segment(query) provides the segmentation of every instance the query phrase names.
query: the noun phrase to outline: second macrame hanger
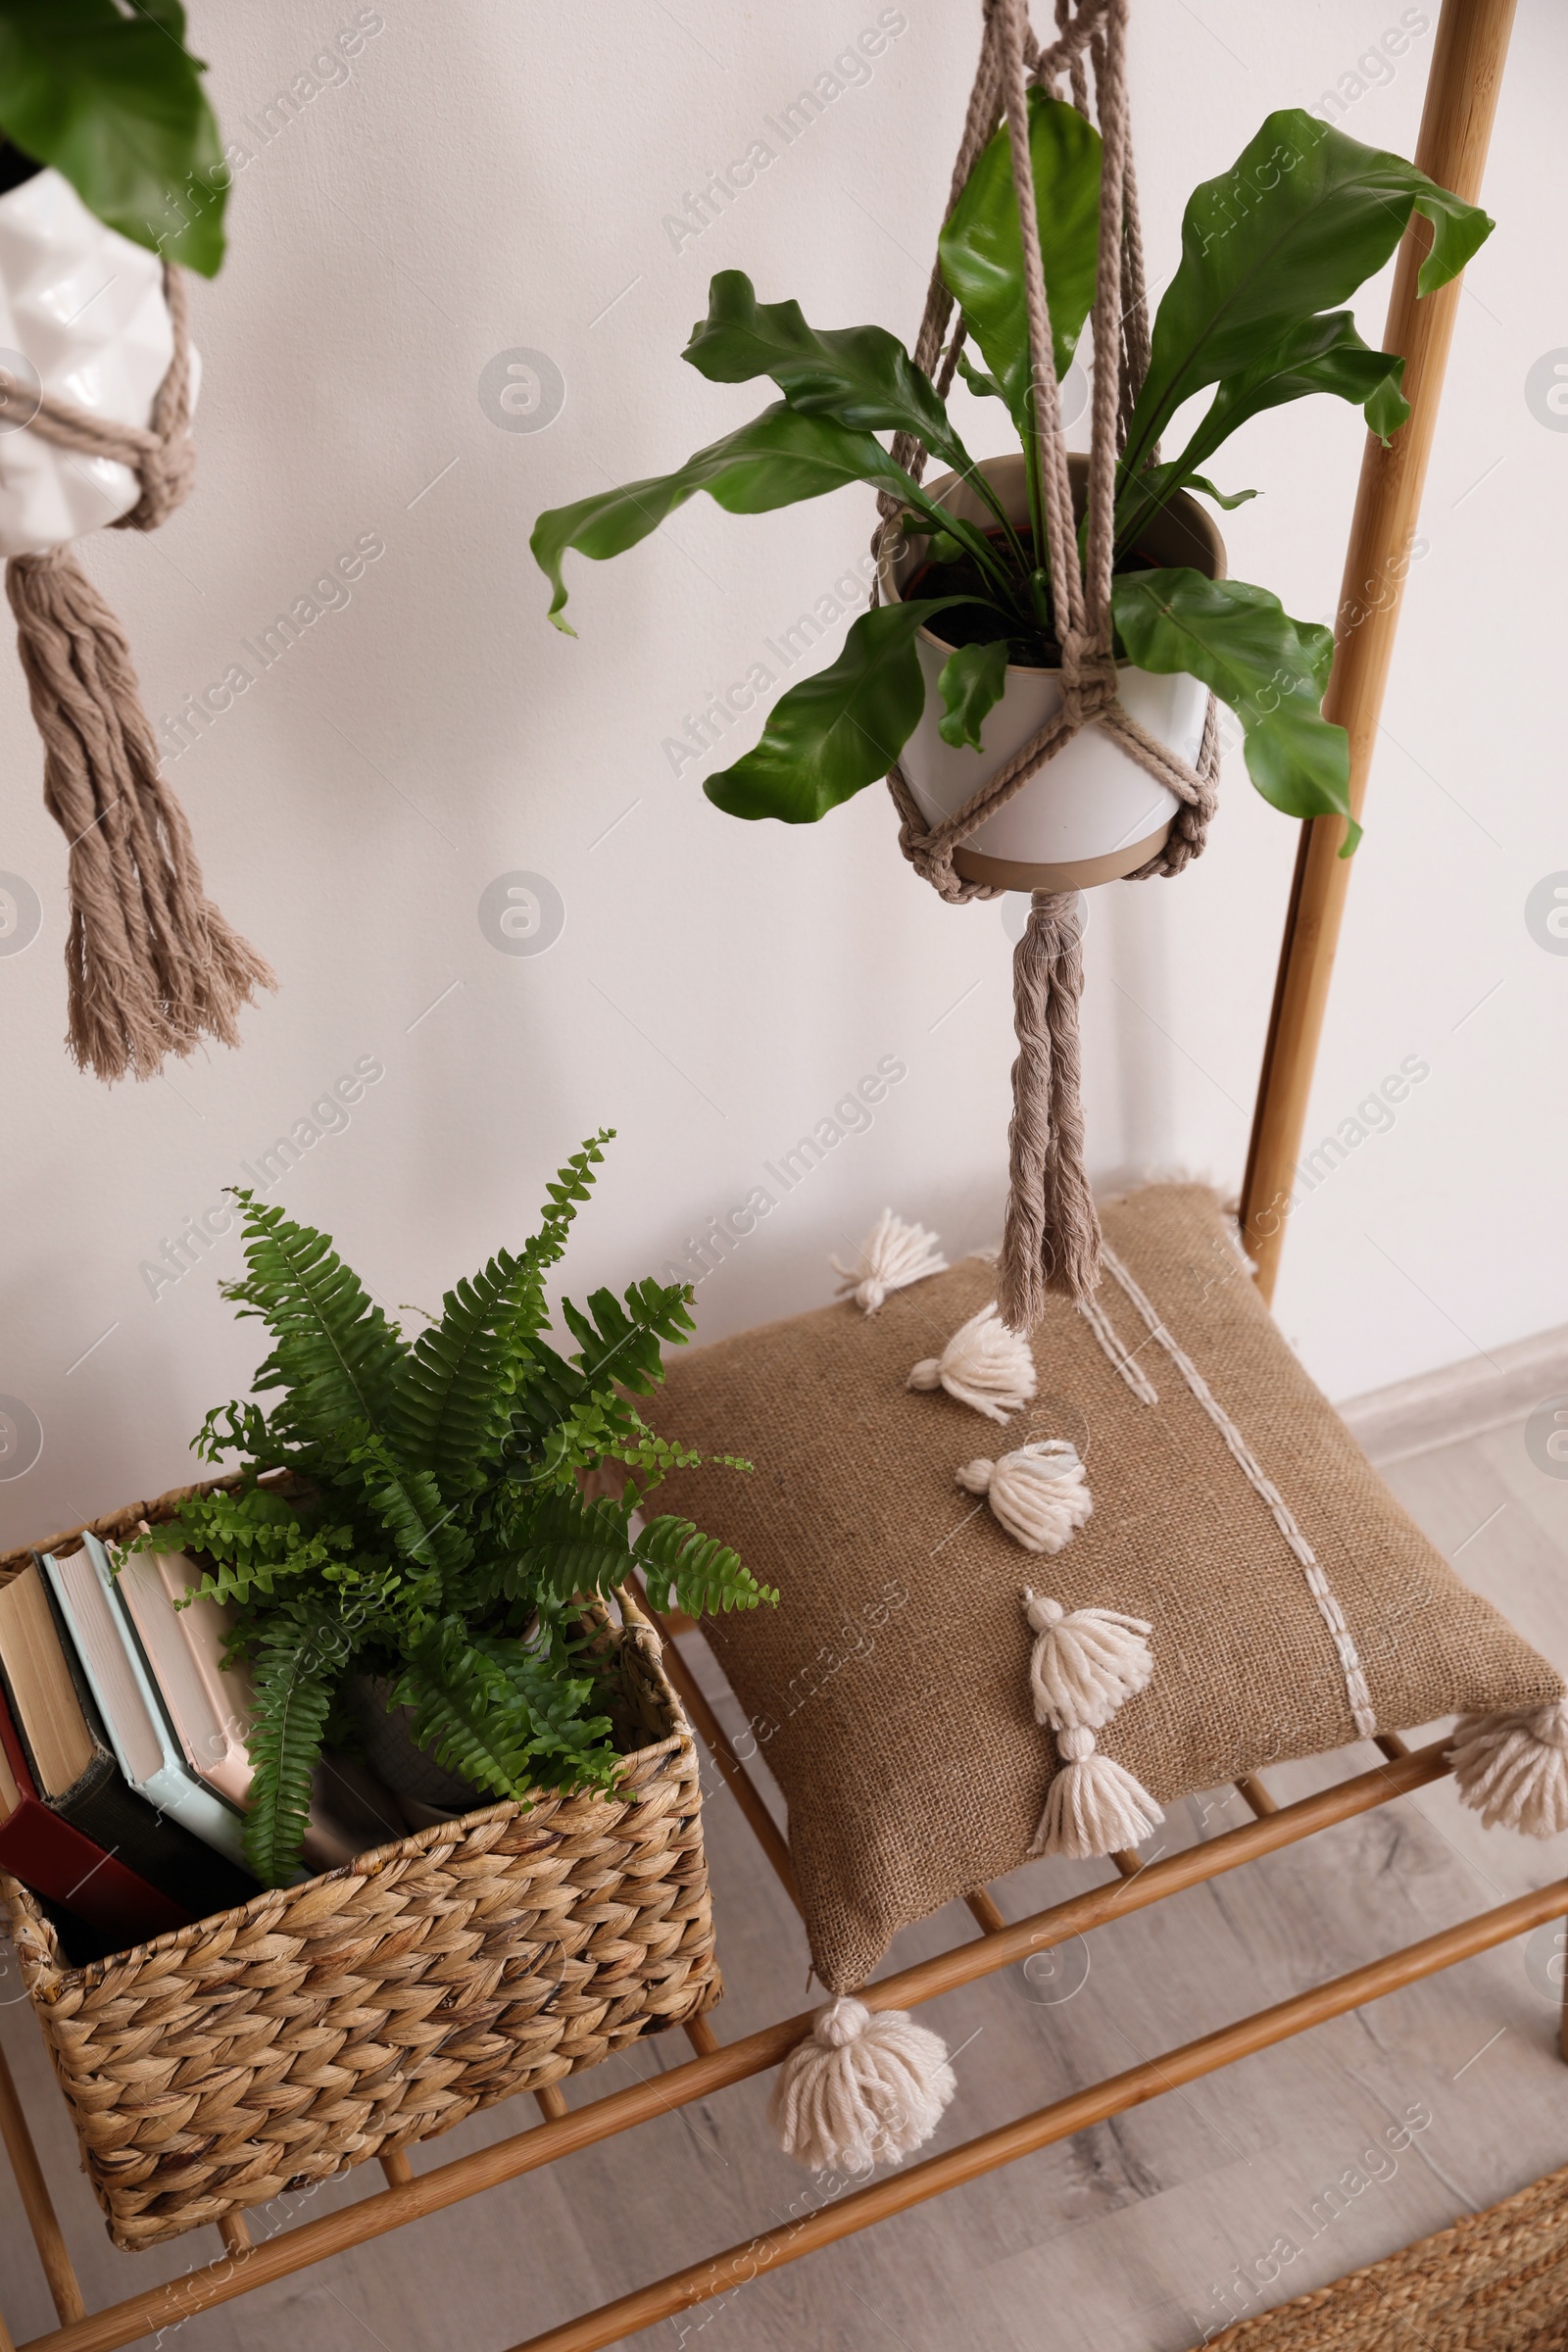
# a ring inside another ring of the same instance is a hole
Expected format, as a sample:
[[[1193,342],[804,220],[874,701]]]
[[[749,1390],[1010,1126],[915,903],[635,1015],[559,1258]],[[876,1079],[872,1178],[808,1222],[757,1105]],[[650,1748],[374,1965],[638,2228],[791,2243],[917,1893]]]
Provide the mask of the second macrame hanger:
[[[1137,724],[1118,700],[1110,606],[1117,457],[1149,359],[1149,327],[1126,95],[1126,0],[1056,0],[1057,39],[1042,50],[1029,24],[1027,0],[987,0],[981,53],[950,191],[950,214],[998,123],[1006,121],[1018,208],[1034,395],[1032,415],[1060,657],[1061,706],[951,817],[928,824],[897,761],[888,774],[905,857],[949,904],[998,895],[998,886],[960,877],[952,854],[1086,726],[1099,725],[1182,805],[1166,841],[1134,878],[1176,874],[1202,850],[1215,801],[1219,733],[1212,695],[1195,766]],[[1050,1292],[1087,1300],[1100,1281],[1100,1226],[1085,1169],[1078,1014],[1083,983],[1078,893],[1038,890],[1013,961],[1016,1032],[1008,1193],[998,1283],[999,1305],[1009,1328],[1024,1333],[1037,1323]],[[1090,68],[1102,145],[1086,543],[1082,566],[1055,371],[1029,145],[1028,90],[1066,77],[1074,106],[1090,115]],[[955,304],[938,268],[933,271],[914,358],[947,397],[966,333],[961,315],[942,349]],[[928,453],[907,435],[896,436],[892,454],[918,481]],[[899,502],[883,494],[876,551],[899,522]]]

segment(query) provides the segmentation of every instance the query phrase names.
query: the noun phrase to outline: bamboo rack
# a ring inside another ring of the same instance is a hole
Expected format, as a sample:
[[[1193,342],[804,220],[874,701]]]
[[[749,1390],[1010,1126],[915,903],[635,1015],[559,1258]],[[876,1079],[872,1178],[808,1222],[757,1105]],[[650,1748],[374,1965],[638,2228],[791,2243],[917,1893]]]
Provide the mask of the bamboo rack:
[[[234,2299],[777,2067],[811,2026],[806,2011],[722,2045],[706,2018],[684,2028],[693,2056],[668,2072],[568,2109],[558,2089],[535,2094],[540,2119],[503,2141],[417,2172],[404,2151],[380,2159],[383,2183],[345,2208],[254,2243],[242,2219],[222,2225],[220,2257],[88,2314],[15,2086],[0,2054],[0,2130],[60,2324],[17,2348],[0,2314],[0,2352],[109,2352]],[[512,2352],[593,2352],[1028,2154],[1568,1913],[1568,1880],[1562,1880],[1129,2069],[515,2345]],[[1185,1891],[1437,1782],[1450,1769],[1442,1741],[1412,1752],[1389,1734],[1378,1765],[1299,1801],[1281,1806],[1256,1773],[1237,1784],[1252,1820],[1150,1865],[1123,1853],[1106,1882],[1009,1926],[987,1887],[967,1896],[978,1936],[865,1987],[872,2006],[912,2008]],[[1398,614],[1398,561],[1416,521],[1459,291],[1456,284],[1417,304],[1413,288],[1426,238],[1415,222],[1398,254],[1386,347],[1405,354],[1412,416],[1388,452],[1368,441],[1352,526],[1328,710],[1351,735],[1352,806],[1362,808]],[[1348,879],[1339,818],[1303,826],[1257,1101],[1244,1202],[1244,1224],[1265,1295],[1271,1295]],[[1515,0],[1443,0],[1416,159],[1429,174],[1472,201],[1478,196]],[[672,1641],[664,1660],[683,1704],[782,1886],[797,1900],[788,1843]],[[1393,592],[1362,607],[1381,581]]]

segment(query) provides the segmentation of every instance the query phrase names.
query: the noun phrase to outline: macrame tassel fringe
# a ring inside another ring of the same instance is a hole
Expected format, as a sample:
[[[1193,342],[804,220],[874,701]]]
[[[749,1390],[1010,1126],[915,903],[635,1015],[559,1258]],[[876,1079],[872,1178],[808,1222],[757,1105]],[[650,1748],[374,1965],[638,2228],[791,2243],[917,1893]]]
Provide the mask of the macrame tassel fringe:
[[[1049,1786],[1044,1812],[1029,1851],[1032,1857],[1055,1853],[1071,1859],[1090,1859],[1135,1848],[1165,1818],[1160,1808],[1128,1769],[1098,1750],[1093,1730],[1082,1726],[1057,1731],[1056,1742],[1061,1761]]]
[[[1037,1636],[1030,1662],[1030,1688],[1038,1725],[1070,1724],[1091,1729],[1103,1728],[1124,1701],[1146,1689],[1154,1675],[1149,1623],[1115,1611],[1091,1606],[1067,1612],[1059,1601],[1024,1590],[1027,1621]]]
[[[994,1461],[980,1457],[957,1469],[956,1483],[971,1494],[985,1496],[1001,1527],[1030,1552],[1054,1554],[1092,1515],[1093,1504],[1082,1464],[1073,1446],[1062,1440],[1036,1441]]]
[[[205,897],[187,820],[159,775],[159,758],[120,622],[67,550],[11,559],[6,580],[34,716],[45,745],[45,802],[70,842],[69,1041],[77,1063],[105,1080],[155,1075],[167,1055],[188,1055],[205,1035],[237,1045],[237,1013],[259,989],[276,986],[272,972]]]
[[[1542,1838],[1568,1831],[1568,1696],[1523,1714],[1467,1715],[1456,1727],[1451,1751],[1455,1781],[1462,1802],[1479,1812],[1486,1826],[1509,1828]]]
[[[1078,1010],[1084,980],[1077,894],[1034,893],[1029,922],[1013,956],[1017,1053],[1012,1073],[1014,1107],[1009,1131],[1010,1180],[999,1272],[999,1300],[1004,1321],[1013,1332],[1028,1333],[1039,1321],[1049,1293],[1083,1300],[1092,1295],[1100,1279],[1100,1225],[1085,1171]]]
[[[772,2101],[771,2114],[784,2151],[815,2170],[863,2174],[879,2163],[896,2165],[930,2138],[956,2087],[944,2041],[902,2011],[874,2011],[852,1995],[840,1994],[818,2011],[810,2034],[785,2060]]]
[[[1035,1396],[1037,1384],[1033,1354],[1027,1340],[1003,1324],[994,1301],[965,1322],[946,1344],[939,1358],[923,1359],[912,1367],[906,1385],[912,1390],[928,1392],[941,1388],[959,1402],[1000,1423]]]
[[[829,1262],[840,1279],[838,1297],[851,1296],[867,1315],[875,1314],[891,1293],[949,1268],[936,1234],[904,1221],[885,1208],[873,1231],[861,1245],[852,1265],[846,1265],[835,1256]]]

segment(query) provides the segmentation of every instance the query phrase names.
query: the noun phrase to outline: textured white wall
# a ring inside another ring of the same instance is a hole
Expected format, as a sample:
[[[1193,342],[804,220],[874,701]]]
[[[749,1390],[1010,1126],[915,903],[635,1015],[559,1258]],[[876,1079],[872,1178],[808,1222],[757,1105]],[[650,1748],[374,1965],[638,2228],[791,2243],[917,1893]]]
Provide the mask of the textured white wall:
[[[825,324],[876,318],[912,336],[972,61],[979,11],[923,0],[800,0],[790,9],[388,0],[351,66],[313,67],[362,16],[350,0],[195,0],[193,31],[229,134],[252,149],[232,201],[232,260],[193,300],[206,366],[198,495],[156,538],[104,537],[87,559],[129,625],[150,708],[165,714],[241,662],[259,674],[173,766],[218,901],[277,965],[282,990],[246,1019],[246,1045],[111,1093],[72,1070],[61,1049],[64,844],[39,803],[40,757],[14,662],[0,659],[7,789],[0,858],[43,903],[40,936],[0,964],[9,1075],[0,1391],[38,1416],[42,1455],[0,1487],[0,1537],[15,1542],[179,1479],[204,1407],[245,1386],[259,1344],[216,1293],[238,1256],[230,1237],[175,1282],[143,1270],[279,1137],[320,1130],[274,1195],[334,1233],[385,1302],[422,1302],[527,1225],[554,1164],[601,1121],[620,1131],[569,1274],[579,1290],[648,1271],[760,1184],[781,1198],[699,1295],[706,1335],[826,1297],[825,1263],[890,1200],[966,1246],[998,1228],[1010,1054],[1007,937],[997,906],[948,910],[902,866],[880,791],[805,830],[721,817],[663,747],[861,556],[870,493],[743,521],[700,499],[631,557],[572,573],[576,644],[551,632],[525,540],[540,508],[673,464],[760,402],[701,381],[677,357],[714,268],[738,266]],[[1328,1136],[1408,1056],[1431,1071],[1303,1204],[1287,1252],[1282,1320],[1329,1390],[1348,1395],[1568,1319],[1568,1273],[1559,1240],[1565,961],[1531,939],[1526,895],[1567,862],[1557,688],[1568,441],[1527,404],[1527,371],[1568,339],[1555,238],[1568,191],[1560,123],[1568,21],[1551,0],[1523,0],[1487,193],[1500,228],[1470,270],[1371,804],[1309,1128]],[[1178,886],[1115,886],[1094,903],[1087,1021],[1093,1158],[1104,1177],[1176,1166],[1238,1182],[1295,838],[1231,761],[1211,852]],[[1135,11],[1134,92],[1148,248],[1156,284],[1173,264],[1185,193],[1230,161],[1271,106],[1314,103],[1411,12],[1391,1],[1144,3]],[[1326,401],[1260,419],[1223,460],[1223,480],[1268,493],[1228,521],[1233,566],[1310,617],[1334,607],[1360,446],[1355,416]],[[704,233],[674,243],[663,220],[877,22],[905,28]],[[501,954],[480,926],[486,888],[519,870],[548,878],[565,926],[544,955]],[[786,1195],[762,1170],[882,1062],[905,1072],[808,1178]],[[545,430],[501,429],[478,389],[519,348],[549,356],[565,402]],[[1348,108],[1345,128],[1411,150],[1431,31]],[[354,549],[383,548],[270,668],[243,648]],[[978,450],[1002,446],[977,403],[963,420]],[[1383,285],[1359,309],[1376,340]],[[263,111],[293,85],[296,119]]]

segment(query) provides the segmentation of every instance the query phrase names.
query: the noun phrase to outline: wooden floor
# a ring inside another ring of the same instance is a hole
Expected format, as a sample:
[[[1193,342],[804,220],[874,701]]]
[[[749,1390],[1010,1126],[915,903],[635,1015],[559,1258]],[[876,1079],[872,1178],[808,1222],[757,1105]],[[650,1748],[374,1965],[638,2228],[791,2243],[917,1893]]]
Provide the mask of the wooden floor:
[[[700,2342],[703,2352],[864,2352],[881,2345],[924,2352],[1180,2352],[1228,2320],[1339,2276],[1508,2193],[1568,2160],[1568,2072],[1556,2055],[1550,1928],[1038,2155],[634,2340],[641,2348]],[[1007,1973],[921,2011],[955,2049],[961,2088],[937,2146],[961,2138],[1568,1871],[1568,1838],[1544,1846],[1480,1830],[1446,1783],[1113,1926],[1055,1957],[1054,1974]],[[770,2146],[764,2079],[186,2324],[181,2352],[338,2352],[377,2343],[391,2352],[492,2352],[808,2206],[811,2182]],[[1568,1487],[1535,1470],[1517,1424],[1396,1466],[1389,1481],[1474,1586],[1497,1601],[1560,1667],[1568,1668]],[[808,1963],[802,1930],[720,1785],[708,1816],[722,1955],[732,1989],[713,2021],[725,2040],[806,2003]],[[135,2258],[115,2253],[75,2168],[73,2138],[7,1952],[0,2021],[90,2306],[222,2256],[216,2230]],[[7,2180],[0,2197],[0,2303],[19,2343],[53,2324],[42,2278]],[[1008,1918],[1099,1880],[1103,1867],[1040,1863],[996,1889]],[[1236,1796],[1178,1807],[1152,1846],[1185,1844],[1246,1818]],[[1271,1776],[1276,1794],[1290,1798],[1375,1758],[1363,1749]],[[573,2103],[660,2066],[657,2041],[567,2086]],[[975,1931],[957,1909],[899,1941],[900,1965]],[[437,2142],[440,2158],[513,2132],[523,2119],[506,2106]],[[314,2215],[359,2193],[351,2179],[291,2209]]]

